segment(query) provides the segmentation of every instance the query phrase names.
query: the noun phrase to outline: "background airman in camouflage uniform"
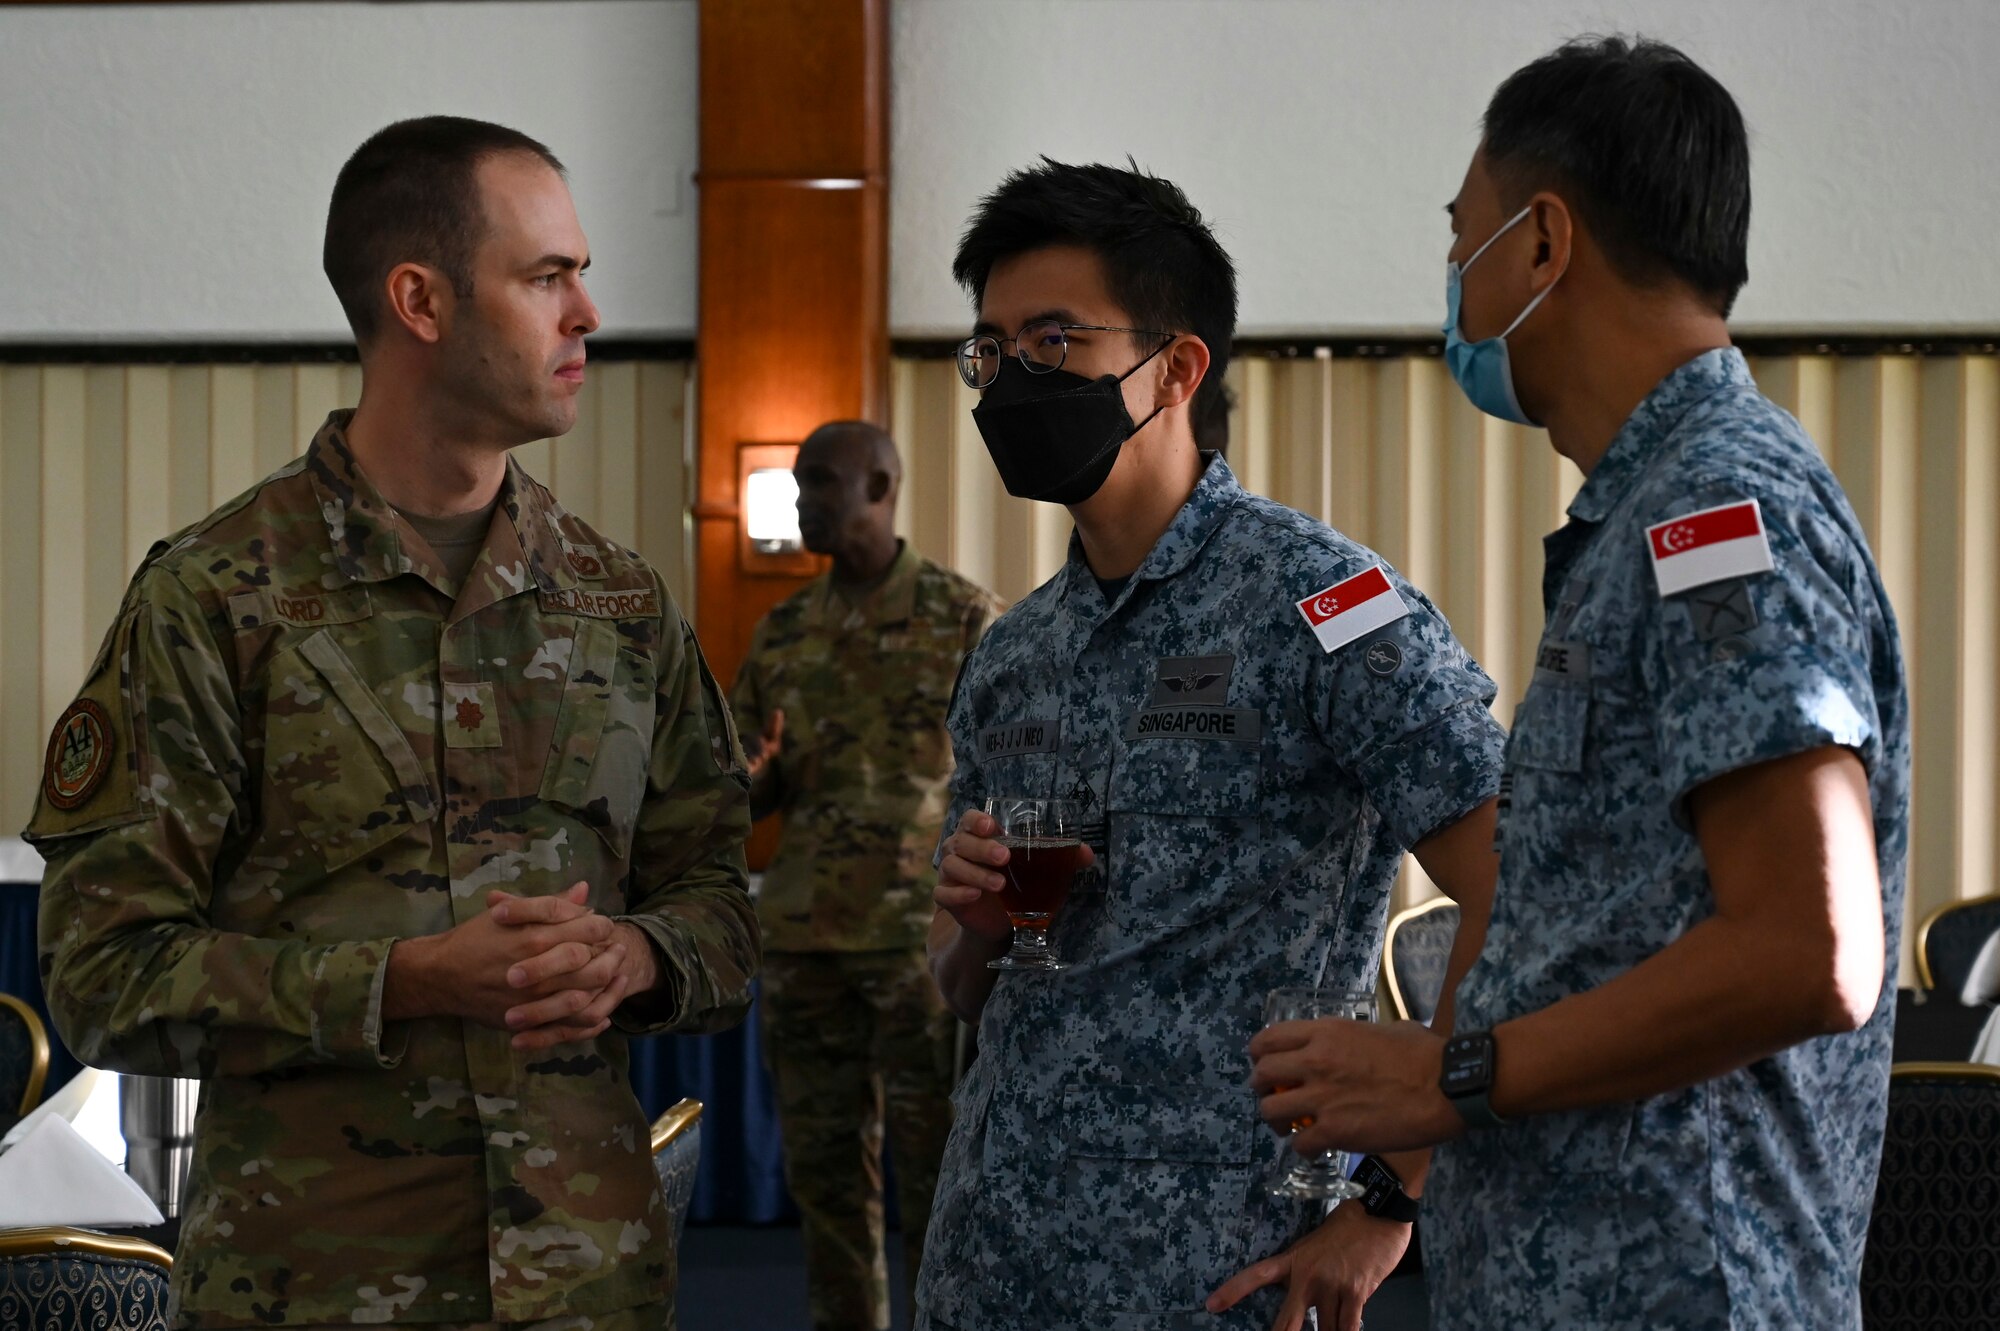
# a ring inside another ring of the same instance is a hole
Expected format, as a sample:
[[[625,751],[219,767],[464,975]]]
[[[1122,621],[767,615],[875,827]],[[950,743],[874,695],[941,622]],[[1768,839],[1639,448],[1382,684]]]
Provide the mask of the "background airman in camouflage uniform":
[[[592,306],[576,276],[586,251],[559,170],[544,148],[499,127],[440,118],[392,126],[360,149],[335,188],[328,265],[361,339],[366,386],[361,409],[332,415],[303,457],[148,556],[76,703],[59,722],[31,835],[47,859],[40,932],[51,1006],[64,1037],[91,1064],[206,1082],[173,1291],[179,1326],[515,1323],[618,1330],[672,1326],[673,1227],[649,1160],[647,1123],[628,1085],[625,1033],[719,1029],[742,1017],[758,952],[743,863],[748,780],[722,698],[657,572],[574,517],[505,456],[506,446],[569,429]],[[486,214],[469,256],[432,234],[394,231],[398,182]],[[462,506],[486,531],[460,559],[423,534]],[[355,246],[377,256],[350,287],[337,260]]]
[[[932,913],[930,856],[953,765],[944,717],[959,664],[1000,608],[993,596],[897,541],[892,527],[899,466],[892,442],[873,426],[846,421],[823,427],[803,444],[796,463],[801,533],[810,549],[834,556],[834,569],[779,605],[759,625],[732,697],[742,725],[764,731],[752,748],[752,810],[784,814],[783,838],[763,880],[757,911],[767,948],[762,1007],[767,1053],[779,1101],[788,1182],[801,1211],[815,1327],[842,1330],[890,1325],[883,1232],[881,1150],[886,1105],[908,1277],[914,1281],[950,1115],[948,1099],[954,1026],[926,972],[922,942]]]

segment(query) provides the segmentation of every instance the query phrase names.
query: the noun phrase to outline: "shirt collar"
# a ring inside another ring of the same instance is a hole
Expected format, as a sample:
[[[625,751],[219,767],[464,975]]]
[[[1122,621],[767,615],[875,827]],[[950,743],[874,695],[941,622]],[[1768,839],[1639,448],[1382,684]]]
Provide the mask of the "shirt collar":
[[[1635,409],[1566,510],[1571,519],[1600,523],[1637,479],[1648,461],[1693,407],[1720,391],[1755,384],[1743,354],[1734,347],[1721,347],[1698,355],[1668,374]]]
[[[1140,581],[1169,579],[1187,568],[1244,493],[1224,457],[1218,452],[1206,451],[1201,454],[1205,464],[1196,486],[1131,578],[1127,579],[1127,590]],[[1094,576],[1088,565],[1079,535],[1073,532],[1069,541],[1065,595],[1080,585],[1094,585]]]
[[[807,624],[812,627],[830,629],[841,627],[857,615],[863,623],[879,626],[907,621],[914,612],[917,577],[922,560],[908,541],[899,539],[897,554],[880,582],[857,604],[834,587],[830,573],[821,576],[818,586],[807,608]]]
[[[315,490],[338,571],[353,582],[378,582],[414,572],[442,589],[450,585],[443,570],[424,554],[427,547],[361,469],[344,437],[354,411],[342,408],[331,413],[307,449],[306,469]],[[484,569],[521,571],[523,564],[534,585],[545,589],[574,586],[577,580],[564,555],[553,499],[510,456],[482,558],[468,582]],[[526,590],[527,577],[511,590]]]

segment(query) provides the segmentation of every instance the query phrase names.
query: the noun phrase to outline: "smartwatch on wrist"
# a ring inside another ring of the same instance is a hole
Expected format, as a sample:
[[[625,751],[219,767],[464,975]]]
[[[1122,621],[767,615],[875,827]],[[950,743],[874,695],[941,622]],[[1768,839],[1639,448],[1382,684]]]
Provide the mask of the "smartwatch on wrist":
[[[1401,1223],[1413,1223],[1420,1213],[1420,1201],[1408,1196],[1397,1173],[1377,1155],[1363,1157],[1351,1180],[1367,1190],[1359,1199],[1364,1210],[1372,1216]]]
[[[1490,1031],[1477,1031],[1451,1037],[1445,1046],[1439,1088],[1470,1129],[1477,1130],[1499,1126],[1505,1121],[1491,1109],[1487,1099],[1495,1076],[1495,1043]]]

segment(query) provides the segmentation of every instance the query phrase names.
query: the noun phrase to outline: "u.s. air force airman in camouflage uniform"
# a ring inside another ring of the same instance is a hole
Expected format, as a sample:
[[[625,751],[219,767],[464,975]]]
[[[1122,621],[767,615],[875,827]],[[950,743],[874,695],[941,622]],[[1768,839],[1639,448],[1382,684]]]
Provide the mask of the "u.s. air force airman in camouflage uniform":
[[[521,1057],[505,1033],[451,1020],[383,1021],[384,962],[392,940],[438,933],[484,910],[489,889],[535,897],[588,881],[591,906],[646,929],[670,978],[656,1005],[620,1010],[626,1033],[726,1027],[745,1011],[757,951],[739,857],[748,819],[726,714],[688,630],[652,568],[560,509],[546,490],[512,466],[484,554],[458,597],[345,451],[337,412],[304,457],[149,560],[57,740],[86,758],[52,767],[30,832],[49,861],[41,919],[52,1006],[68,1043],[90,1064],[206,1081],[175,1286],[182,1311],[210,1325],[436,1319],[462,1313],[513,1322],[656,1300],[673,1285],[671,1229],[649,1161],[647,1125],[629,1089],[623,1033]]]
[[[178,1326],[517,1323],[617,1329],[672,1326],[673,1228],[650,1162],[647,1123],[628,1085],[625,1034],[725,1028],[745,1012],[758,951],[743,862],[748,782],[724,703],[659,575],[638,556],[597,534],[498,452],[497,502],[477,562],[456,578],[358,463],[345,410],[332,414],[303,457],[148,556],[55,739],[30,835],[47,859],[40,934],[51,1007],[66,1041],[90,1064],[205,1081],[172,1296]],[[397,168],[472,154],[488,199],[516,186],[553,211],[568,198],[555,171],[491,126],[438,120],[398,125],[363,147]],[[442,958],[510,956],[521,969],[610,966],[575,1021],[502,1022],[511,963],[443,969]],[[496,433],[567,428],[572,384],[513,381],[518,417],[482,417]],[[480,268],[482,305],[457,311],[461,329],[544,297]],[[370,391],[394,392],[411,370],[393,331],[363,349]],[[547,252],[548,238],[500,220],[488,236],[502,266]],[[562,920],[643,948],[649,963],[619,944],[538,950]],[[575,287],[562,297],[569,357],[596,317]],[[410,467],[430,443],[420,437],[385,442]]]
[[[825,1331],[889,1326],[881,1166],[884,1122],[892,1142],[907,1280],[914,1283],[950,1115],[950,1078],[956,1026],[929,977],[922,944],[933,913],[931,857],[953,767],[945,710],[961,663],[1001,607],[993,596],[895,539],[893,521],[899,466],[892,442],[874,426],[843,421],[814,431],[797,456],[800,527],[808,548],[834,557],[833,569],[774,608],[759,625],[732,695],[739,724],[767,733],[753,757],[752,811],[783,814],[783,831],[756,903],[766,949],[761,1010],[767,1057],[778,1097],[788,1184],[802,1215],[813,1324]]]
[[[957,271],[978,298],[980,333],[961,350],[961,373],[986,394],[973,415],[1011,493],[1065,502],[1078,527],[1063,569],[998,620],[965,664],[949,720],[957,758],[931,945],[940,985],[960,1012],[979,1014],[979,1055],[960,1086],[919,1286],[920,1326],[969,1330],[1268,1328],[1278,1310],[1358,1308],[1403,1252],[1409,1228],[1361,1211],[1272,1198],[1268,1185],[1286,1148],[1258,1124],[1243,1049],[1273,988],[1320,984],[1368,991],[1377,976],[1391,885],[1409,847],[1447,887],[1490,869],[1490,831],[1502,736],[1487,707],[1494,689],[1429,601],[1363,547],[1304,515],[1244,491],[1222,457],[1196,453],[1192,429],[1202,383],[1216,388],[1234,316],[1230,264],[1177,188],[1134,171],[1047,163],[1009,178],[974,217]],[[1069,798],[1083,805],[1082,835],[1095,854],[1049,931],[1061,972],[986,970],[1006,944],[1006,917],[994,905],[1004,855],[981,801],[1006,796]],[[1210,1295],[1253,1266],[1271,1270],[1244,1287],[1210,1307]]]

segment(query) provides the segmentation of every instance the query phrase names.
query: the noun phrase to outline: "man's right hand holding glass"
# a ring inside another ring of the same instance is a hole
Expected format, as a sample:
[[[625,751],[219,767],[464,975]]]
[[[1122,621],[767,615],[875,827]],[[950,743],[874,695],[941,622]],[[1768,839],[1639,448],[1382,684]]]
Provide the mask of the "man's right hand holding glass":
[[[999,974],[986,964],[1006,953],[1012,940],[1012,925],[998,895],[1007,882],[1002,872],[1011,852],[998,842],[999,821],[979,809],[966,810],[945,843],[934,900],[938,910],[929,933],[928,948],[932,972],[948,1004],[963,1019],[974,1023]],[[1088,868],[1096,859],[1086,845],[1080,867]]]

